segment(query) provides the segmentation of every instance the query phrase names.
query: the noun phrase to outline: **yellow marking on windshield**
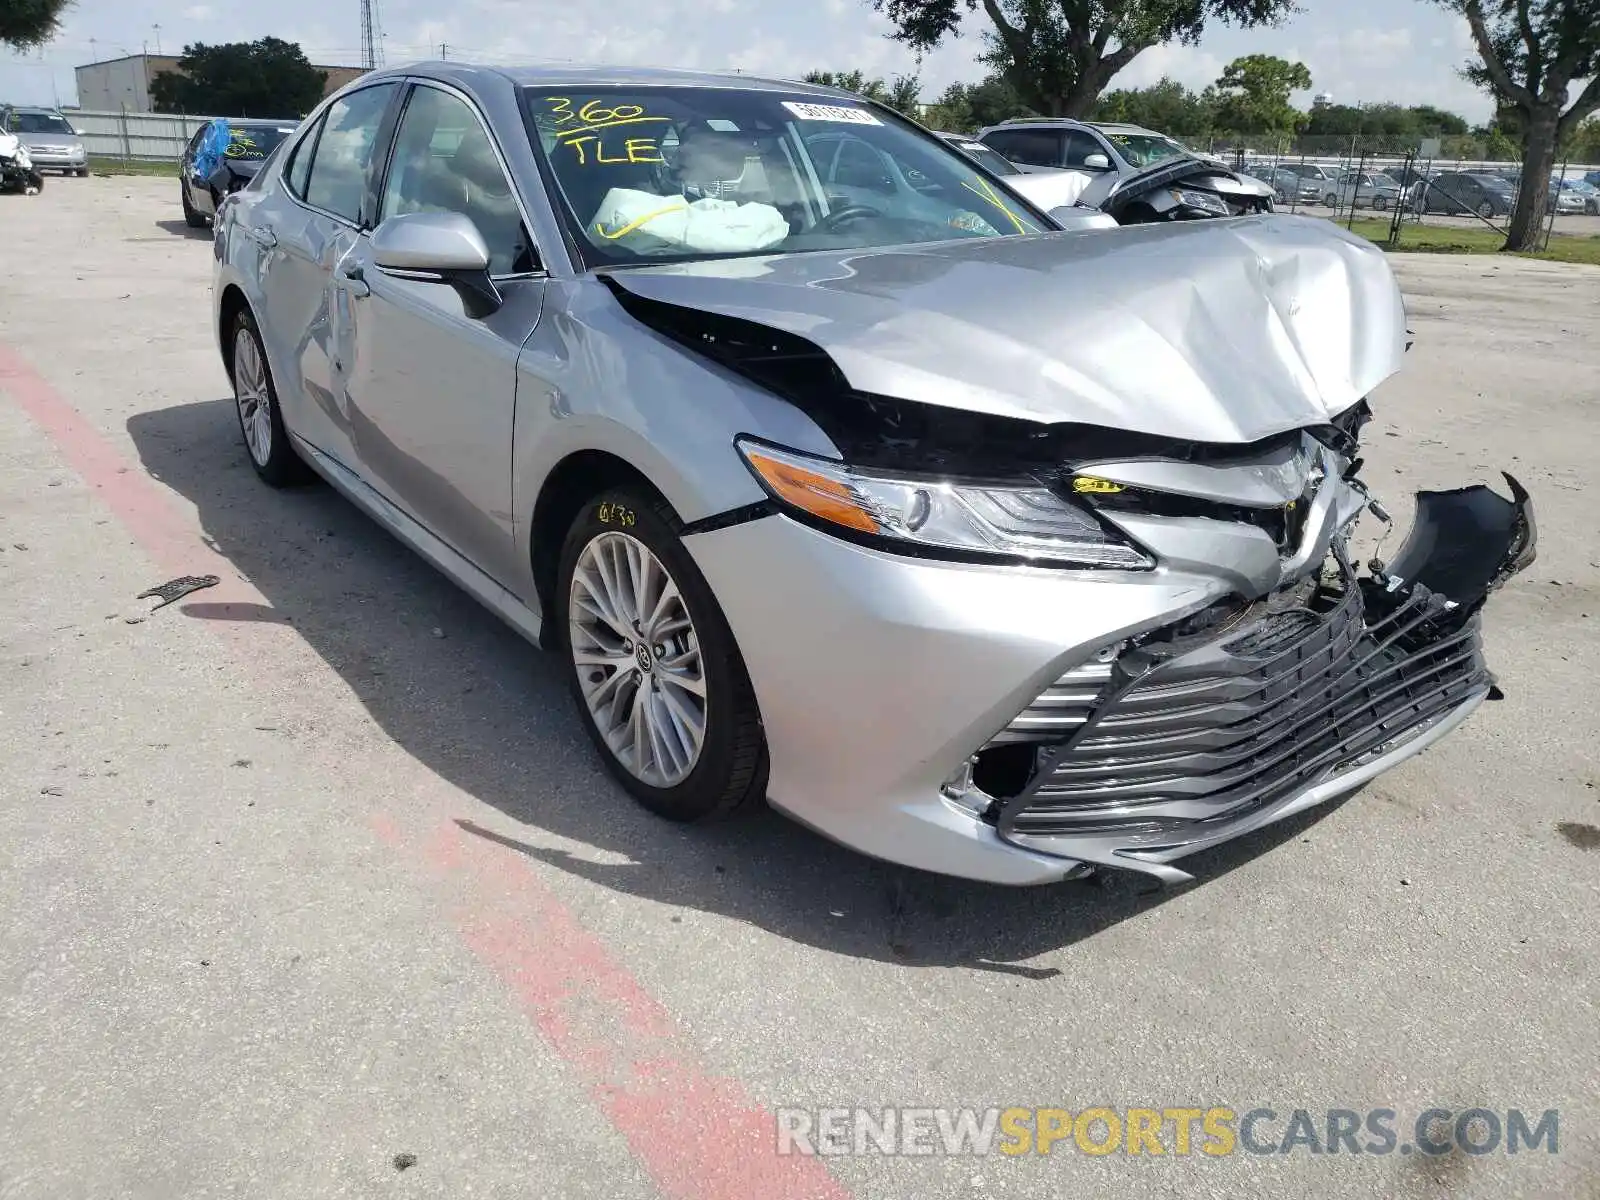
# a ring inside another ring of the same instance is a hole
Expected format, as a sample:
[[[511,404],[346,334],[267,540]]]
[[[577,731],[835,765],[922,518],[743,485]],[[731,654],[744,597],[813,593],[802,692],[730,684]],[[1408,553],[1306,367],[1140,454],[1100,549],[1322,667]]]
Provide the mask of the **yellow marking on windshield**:
[[[978,179],[976,186],[969,182],[962,182],[963,187],[984,199],[1005,214],[1015,226],[1019,233],[1039,232],[1036,228],[1012,211],[996,192],[991,184],[986,180]]]
[[[687,209],[688,205],[680,200],[645,214],[612,231],[607,231],[598,220],[595,225],[596,234],[608,240],[616,240],[637,229],[641,226],[658,217]]]
[[[584,133],[612,127],[651,122],[667,122],[671,118],[643,116],[612,120],[588,125],[557,129],[556,134],[558,139],[565,138]]]

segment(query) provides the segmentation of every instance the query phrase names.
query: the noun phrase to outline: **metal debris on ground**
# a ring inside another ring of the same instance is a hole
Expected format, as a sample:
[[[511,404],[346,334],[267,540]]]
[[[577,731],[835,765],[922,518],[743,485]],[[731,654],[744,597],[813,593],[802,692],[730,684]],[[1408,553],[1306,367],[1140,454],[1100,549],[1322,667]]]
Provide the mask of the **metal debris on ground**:
[[[219,576],[211,575],[204,576],[186,576],[177,578],[138,594],[137,598],[159,598],[162,602],[153,607],[152,612],[196,591],[215,586],[220,582]]]

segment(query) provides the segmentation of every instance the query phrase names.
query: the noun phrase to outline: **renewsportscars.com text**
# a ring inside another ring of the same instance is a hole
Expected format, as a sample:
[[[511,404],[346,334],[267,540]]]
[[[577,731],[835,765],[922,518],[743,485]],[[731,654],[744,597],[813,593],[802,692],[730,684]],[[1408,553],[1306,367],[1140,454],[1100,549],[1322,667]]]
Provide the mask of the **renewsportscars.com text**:
[[[1093,1107],[1077,1110],[1047,1107],[971,1108],[778,1108],[776,1115],[777,1152],[784,1155],[857,1156],[875,1155],[1016,1156],[1071,1152],[1089,1155],[1200,1156],[1219,1158],[1237,1155],[1406,1155],[1559,1153],[1559,1110],[1425,1108],[1411,1117],[1389,1108],[1323,1110],[1213,1107]]]

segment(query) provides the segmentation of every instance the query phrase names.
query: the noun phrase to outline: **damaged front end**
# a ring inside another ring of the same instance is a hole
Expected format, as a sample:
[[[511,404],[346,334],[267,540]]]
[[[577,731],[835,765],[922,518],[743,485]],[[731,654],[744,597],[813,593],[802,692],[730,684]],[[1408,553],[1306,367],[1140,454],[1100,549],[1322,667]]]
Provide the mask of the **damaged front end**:
[[[1151,519],[1185,531],[1170,542],[1201,536],[1195,523],[1247,523],[1272,535],[1286,568],[1281,583],[1256,595],[1238,591],[1196,614],[1109,644],[1074,666],[977,752],[944,789],[946,799],[984,820],[1012,845],[1104,867],[1131,868],[1172,884],[1190,879],[1173,861],[1343,794],[1439,739],[1497,690],[1481,650],[1479,613],[1488,595],[1535,558],[1536,528],[1529,495],[1509,474],[1510,500],[1483,486],[1418,494],[1414,528],[1388,566],[1375,559],[1362,572],[1351,559],[1349,531],[1362,510],[1388,518],[1354,477],[1359,465],[1328,449],[1325,474],[1312,467],[1307,497],[1241,515],[1241,506],[1195,495],[1200,475],[1189,463],[1084,468],[1085,495],[1109,501],[1103,512],[1163,511]],[[1216,476],[1213,492],[1238,494],[1241,478],[1267,479],[1272,467]],[[1316,517],[1295,516],[1330,492],[1342,494],[1323,506],[1332,516],[1319,532]],[[1320,545],[1317,561],[1298,571],[1291,565]],[[1184,491],[1159,491],[1164,476]],[[1118,482],[1142,473],[1144,486]]]

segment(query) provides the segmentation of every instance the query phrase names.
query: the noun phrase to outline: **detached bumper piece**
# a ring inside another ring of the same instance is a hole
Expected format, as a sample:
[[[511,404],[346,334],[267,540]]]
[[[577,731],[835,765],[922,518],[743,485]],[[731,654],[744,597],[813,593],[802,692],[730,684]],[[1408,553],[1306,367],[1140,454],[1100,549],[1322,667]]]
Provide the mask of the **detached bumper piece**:
[[[1106,651],[1108,678],[1087,704],[1080,689],[1103,665],[1055,686],[977,756],[974,783],[1001,783],[1002,795],[988,811],[1001,837],[1021,847],[1105,865],[1140,869],[1171,883],[1189,878],[1169,862],[1352,789],[1446,733],[1494,688],[1481,651],[1479,612],[1488,593],[1534,559],[1535,527],[1526,492],[1512,479],[1512,502],[1485,488],[1418,495],[1417,523],[1389,569],[1361,578],[1337,547],[1323,575],[1254,602],[1219,606],[1207,619],[1153,632]],[[1039,721],[1046,707],[1071,722],[1070,730]]]

